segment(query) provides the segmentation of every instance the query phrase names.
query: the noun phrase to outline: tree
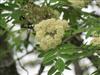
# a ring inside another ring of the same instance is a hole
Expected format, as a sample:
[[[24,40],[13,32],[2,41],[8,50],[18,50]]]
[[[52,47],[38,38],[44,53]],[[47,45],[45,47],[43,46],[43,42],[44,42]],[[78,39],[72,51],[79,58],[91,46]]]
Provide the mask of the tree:
[[[13,75],[18,75],[17,70],[16,72],[15,62],[18,61],[26,55],[33,52],[38,52],[39,56],[37,57],[42,58],[43,58],[43,63],[42,61],[40,69],[37,75],[41,75],[45,67],[45,66],[53,64],[50,70],[48,71],[48,75],[62,75],[64,70],[65,69],[66,69],[70,70],[69,66],[72,62],[73,63],[75,67],[75,71],[76,75],[84,75],[86,67],[84,70],[79,64],[79,60],[84,59],[82,58],[87,58],[92,62],[94,67],[96,67],[96,71],[92,74],[95,75],[99,75],[100,71],[100,58],[99,60],[100,54],[100,34],[100,27],[99,23],[100,17],[99,19],[98,15],[94,15],[93,13],[89,14],[82,11],[80,10],[92,1],[88,0],[78,0],[76,3],[76,0],[44,0],[40,5],[35,3],[40,0],[10,0],[0,4],[0,75]],[[94,37],[90,45],[84,44],[81,36],[83,32],[87,32],[86,37],[87,38],[91,36]],[[17,60],[13,60],[13,51],[17,52],[18,51],[24,51],[22,50],[26,50],[27,53],[23,56],[21,58],[17,58]],[[35,46],[33,50],[29,52],[27,49],[29,45]],[[15,31],[13,31],[14,26],[19,26],[20,28],[19,30]],[[94,55],[95,52],[98,55]],[[62,12],[64,13],[61,17]],[[25,68],[22,65],[23,69]],[[10,24],[9,26],[9,22],[11,22]]]

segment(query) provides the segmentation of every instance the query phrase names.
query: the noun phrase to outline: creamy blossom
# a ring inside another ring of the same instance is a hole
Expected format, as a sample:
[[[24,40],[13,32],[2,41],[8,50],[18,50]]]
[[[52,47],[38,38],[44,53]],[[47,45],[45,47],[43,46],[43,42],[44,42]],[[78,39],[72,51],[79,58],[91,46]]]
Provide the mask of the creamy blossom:
[[[90,42],[94,45],[100,45],[100,37],[94,37],[92,41]]]
[[[40,23],[35,25],[34,29],[36,33],[36,36],[35,37],[41,49],[46,51],[47,50],[53,48],[54,48],[58,45],[61,44],[62,40],[63,36],[64,38],[64,33],[67,29],[68,31],[69,26],[67,21],[65,20],[61,20],[57,19],[59,20],[52,18],[50,19],[44,20],[40,22]]]

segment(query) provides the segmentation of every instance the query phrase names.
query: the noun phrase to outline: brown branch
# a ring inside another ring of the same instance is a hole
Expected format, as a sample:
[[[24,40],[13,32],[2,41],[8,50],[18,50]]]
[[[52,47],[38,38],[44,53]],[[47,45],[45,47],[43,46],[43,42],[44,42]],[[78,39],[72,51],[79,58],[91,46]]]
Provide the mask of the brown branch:
[[[71,36],[67,37],[64,38],[63,43],[66,43],[71,40],[75,37],[80,36],[82,32],[77,32],[79,33],[72,34]],[[77,40],[78,40],[78,39],[77,38]]]
[[[82,70],[80,65],[79,65],[78,61],[75,61],[74,63],[75,75],[83,75],[83,70]]]
[[[92,56],[94,55],[88,57],[88,59],[92,62],[94,67],[98,69],[99,67],[100,69],[100,66],[95,63],[96,61],[100,60],[99,58],[96,57],[98,56]]]

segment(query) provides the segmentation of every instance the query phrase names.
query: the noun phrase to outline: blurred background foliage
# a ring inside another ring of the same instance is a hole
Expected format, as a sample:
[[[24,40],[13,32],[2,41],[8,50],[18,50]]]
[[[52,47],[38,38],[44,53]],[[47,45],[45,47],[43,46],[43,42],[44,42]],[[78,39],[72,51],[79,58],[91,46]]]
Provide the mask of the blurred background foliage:
[[[48,71],[48,75],[62,75],[62,73],[64,70],[65,69],[72,70],[68,67],[71,63],[75,63],[82,59],[83,58],[87,58],[93,63],[92,67],[93,65],[96,69],[96,71],[92,74],[95,75],[99,75],[100,73],[100,42],[99,45],[92,45],[94,44],[87,45],[83,43],[83,41],[82,36],[81,38],[82,33],[87,32],[86,37],[87,38],[92,36],[93,37],[94,37],[96,33],[97,37],[100,37],[100,17],[97,15],[92,14],[94,13],[86,13],[81,10],[82,8],[88,6],[86,5],[91,4],[91,0],[46,0],[42,1],[38,0],[7,0],[6,2],[2,3],[0,3],[0,63],[4,61],[2,60],[9,60],[3,58],[8,57],[7,55],[9,52],[12,57],[14,55],[13,51],[17,52],[18,51],[23,52],[21,51],[26,50],[26,55],[33,52],[38,52],[39,58],[43,58],[43,63],[42,61],[41,66],[38,75],[41,75],[45,66],[53,64],[50,70]],[[65,33],[62,44],[58,46],[54,49],[47,52],[45,52],[39,49],[37,45],[35,43],[34,38],[35,34],[34,29],[33,30],[35,24],[39,23],[40,21],[52,18],[56,18],[58,19],[62,13],[64,13],[63,14],[62,18],[68,21],[70,26],[70,29]],[[84,74],[84,68],[83,70],[77,62],[78,67],[80,70],[75,69],[75,71],[76,75],[90,75],[88,74]],[[27,49],[30,44],[33,47],[30,53]],[[11,64],[17,60],[12,60],[14,61],[9,61],[10,64]],[[1,74],[4,75],[12,75],[10,74]],[[23,57],[19,58],[18,57],[18,62],[21,58]],[[96,54],[96,55],[93,54],[97,53]],[[9,64],[7,65],[8,67],[9,65]],[[5,67],[5,64],[3,64],[4,65]],[[77,72],[78,70],[78,74]]]

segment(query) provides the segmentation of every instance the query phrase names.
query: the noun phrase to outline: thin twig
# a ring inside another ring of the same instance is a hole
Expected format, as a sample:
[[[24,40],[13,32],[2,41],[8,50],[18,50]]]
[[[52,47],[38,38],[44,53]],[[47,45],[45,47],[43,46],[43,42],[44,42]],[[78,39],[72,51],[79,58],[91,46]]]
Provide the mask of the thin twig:
[[[80,34],[80,36],[82,32],[77,32],[79,33],[76,33],[68,37],[63,40],[63,43],[65,43],[69,41],[74,37]]]
[[[17,60],[15,61],[20,60],[24,57],[33,52],[35,51],[34,50],[27,52],[27,53],[20,57],[16,59]]]
[[[83,75],[83,70],[81,68],[81,66],[80,66],[78,61],[75,61],[74,63],[75,75]]]
[[[38,75],[41,75],[45,67],[42,63],[41,65],[38,73]]]
[[[30,29],[28,29],[27,32],[27,36],[25,40],[27,42],[25,46],[27,47],[29,42],[31,41],[29,41],[30,35]],[[27,48],[26,51],[27,52],[28,52]]]
[[[20,60],[18,60],[18,62],[20,66],[27,74],[28,75],[29,75],[29,73],[27,69],[21,64]],[[16,52],[16,55],[18,58],[17,54]]]

